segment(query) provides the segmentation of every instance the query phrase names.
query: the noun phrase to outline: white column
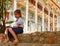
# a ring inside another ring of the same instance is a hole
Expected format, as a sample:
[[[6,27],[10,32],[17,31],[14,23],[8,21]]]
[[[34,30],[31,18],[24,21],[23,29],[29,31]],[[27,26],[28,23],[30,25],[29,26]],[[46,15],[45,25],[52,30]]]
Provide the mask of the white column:
[[[50,9],[48,12],[48,31],[50,31]]]
[[[26,31],[28,31],[28,0],[26,0]]]
[[[55,22],[54,16],[54,12],[53,14],[53,31],[55,31],[55,26],[54,22]]]
[[[44,31],[44,7],[43,5],[42,12],[42,31]]]
[[[14,12],[17,8],[17,0],[14,0],[14,8],[13,12],[14,15]],[[13,14],[14,19],[15,22],[16,18],[15,17]]]
[[[57,32],[59,27],[58,24],[58,15],[57,17]]]
[[[38,8],[37,4],[37,0],[36,0],[35,9],[35,18],[36,30],[37,32],[37,21],[38,17],[37,12],[38,9],[37,6]]]
[[[14,0],[14,12],[16,10],[17,6],[17,2],[18,1]]]

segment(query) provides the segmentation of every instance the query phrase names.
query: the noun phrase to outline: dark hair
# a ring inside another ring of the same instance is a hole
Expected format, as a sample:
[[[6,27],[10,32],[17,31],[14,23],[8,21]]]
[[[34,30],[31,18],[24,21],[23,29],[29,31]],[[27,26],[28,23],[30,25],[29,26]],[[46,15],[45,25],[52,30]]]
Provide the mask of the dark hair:
[[[21,15],[21,10],[17,9],[18,10],[13,11],[19,14],[21,16],[19,17],[23,17]]]
[[[9,14],[9,12],[6,12],[6,14]]]

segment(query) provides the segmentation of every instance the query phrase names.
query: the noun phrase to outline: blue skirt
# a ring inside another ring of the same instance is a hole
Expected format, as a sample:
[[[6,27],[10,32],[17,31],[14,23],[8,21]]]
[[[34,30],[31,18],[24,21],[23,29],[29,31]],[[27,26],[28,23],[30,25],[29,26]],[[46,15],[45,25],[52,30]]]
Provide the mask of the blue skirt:
[[[23,33],[23,28],[21,27],[17,28],[12,28],[12,30],[16,33],[14,34],[19,34]],[[11,38],[12,36],[10,32],[8,32],[8,37]]]

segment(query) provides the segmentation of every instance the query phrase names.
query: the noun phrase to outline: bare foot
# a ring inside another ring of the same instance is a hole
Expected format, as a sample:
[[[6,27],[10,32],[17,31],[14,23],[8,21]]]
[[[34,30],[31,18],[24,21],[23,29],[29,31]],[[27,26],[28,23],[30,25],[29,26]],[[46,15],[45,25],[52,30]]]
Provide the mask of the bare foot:
[[[19,41],[18,40],[14,40],[13,43],[15,45],[19,43]]]
[[[6,43],[10,41],[10,40],[5,39],[3,42],[4,43]]]
[[[4,40],[4,42],[9,42],[10,40],[6,37]]]

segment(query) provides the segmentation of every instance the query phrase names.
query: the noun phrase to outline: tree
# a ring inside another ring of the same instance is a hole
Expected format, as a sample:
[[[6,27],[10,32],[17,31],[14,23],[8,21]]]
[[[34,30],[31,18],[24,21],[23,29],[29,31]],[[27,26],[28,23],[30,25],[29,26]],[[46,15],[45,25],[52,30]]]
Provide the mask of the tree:
[[[4,33],[5,29],[5,18],[6,10],[10,9],[11,5],[9,4],[13,4],[11,2],[11,0],[0,0],[0,33]]]
[[[6,7],[6,0],[0,0],[0,33],[3,33],[5,29],[5,19]]]

